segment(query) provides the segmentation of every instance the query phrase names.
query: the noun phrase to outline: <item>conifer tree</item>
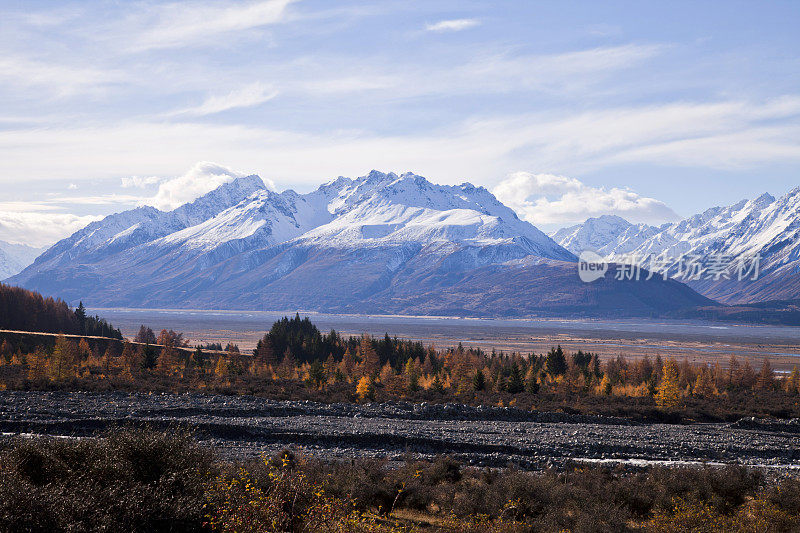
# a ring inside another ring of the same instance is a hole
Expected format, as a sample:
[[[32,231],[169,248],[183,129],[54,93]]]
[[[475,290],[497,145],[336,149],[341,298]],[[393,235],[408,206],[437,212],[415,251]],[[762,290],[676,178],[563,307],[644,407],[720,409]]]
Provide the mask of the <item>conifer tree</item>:
[[[522,374],[516,362],[511,365],[510,373],[507,385],[507,390],[509,393],[516,394],[524,390],[524,382]]]
[[[320,389],[325,382],[326,378],[325,369],[323,364],[317,359],[311,363],[309,370],[308,379],[308,383],[314,387]]]
[[[111,372],[112,361],[114,357],[114,350],[112,344],[113,343],[109,343],[103,355],[102,363],[103,371],[106,376],[109,376]]]
[[[484,373],[481,369],[478,369],[475,374],[473,378],[473,389],[476,391],[481,391],[485,390],[486,384]]]
[[[669,359],[664,363],[662,377],[656,396],[656,403],[658,407],[665,408],[671,408],[675,407],[679,404],[680,400],[679,396],[680,392],[678,368],[673,360]]]
[[[81,300],[78,306],[75,311],[75,316],[78,322],[80,334],[86,334],[86,324],[87,316],[85,308]]]
[[[600,383],[600,389],[601,393],[608,396],[613,392],[613,385],[611,380],[609,377],[608,373],[604,373],[602,379]]]
[[[130,342],[125,341],[123,345],[123,350],[121,356],[123,367],[132,373],[132,372],[141,368],[142,364],[139,355]]]
[[[797,366],[794,366],[792,371],[786,381],[785,385],[785,389],[787,393],[793,394],[797,394],[800,390],[800,373],[798,370]]]
[[[728,370],[728,386],[731,388],[736,388],[741,386],[742,378],[740,365],[736,357],[732,355],[729,361]]]
[[[283,355],[281,362],[278,367],[277,372],[280,378],[287,380],[295,377],[297,362],[290,348],[287,347]]]
[[[77,363],[77,348],[74,342],[69,340],[63,335],[58,335],[56,339],[55,344],[50,362],[50,373],[54,380],[59,381],[70,377],[74,377]]]
[[[547,355],[546,364],[547,371],[552,377],[563,375],[566,371],[567,367],[566,358],[560,345],[556,348],[551,348]]]
[[[47,379],[47,354],[41,350],[37,350],[28,357],[28,379],[33,380]]]
[[[759,373],[756,385],[758,389],[765,390],[771,390],[774,386],[774,373],[771,366],[768,358],[764,358],[761,369]]]
[[[442,393],[444,392],[444,386],[441,381],[438,372],[434,377],[433,381],[431,384],[431,389],[435,391],[435,392]]]
[[[228,363],[223,355],[219,355],[216,363],[214,373],[216,377],[221,379],[228,376]]]
[[[358,374],[361,376],[367,376],[373,379],[378,373],[380,369],[380,360],[372,345],[371,338],[365,333],[361,338],[359,345],[359,350],[361,357],[361,361],[358,366]]]
[[[367,399],[371,399],[373,397],[374,391],[373,383],[371,378],[367,376],[362,376],[359,380],[356,387],[356,393],[359,399],[359,400],[363,401]]]
[[[713,396],[715,393],[715,388],[711,373],[704,365],[698,373],[693,390],[695,395],[704,398]]]
[[[13,355],[13,349],[8,341],[5,338],[0,346],[0,356],[6,363],[10,363],[12,359]]]
[[[540,386],[538,381],[536,369],[534,364],[530,364],[525,379],[525,388],[528,393],[532,394],[536,394],[539,392]]]
[[[192,355],[191,361],[193,366],[199,370],[202,374],[205,370],[206,360],[206,356],[200,346],[197,346]]]
[[[83,361],[87,359],[91,354],[92,356],[92,351],[87,340],[85,338],[81,338],[78,344],[77,351],[77,355],[78,361]]]
[[[141,325],[139,330],[134,338],[134,342],[144,344],[156,344],[156,337],[152,329],[144,325]]]
[[[404,367],[404,371],[406,383],[406,389],[410,392],[416,392],[419,388],[419,372],[418,367],[414,359],[409,358],[406,362]]]
[[[149,370],[155,369],[158,363],[159,353],[155,347],[148,344],[149,345],[139,345],[138,356],[142,369]]]

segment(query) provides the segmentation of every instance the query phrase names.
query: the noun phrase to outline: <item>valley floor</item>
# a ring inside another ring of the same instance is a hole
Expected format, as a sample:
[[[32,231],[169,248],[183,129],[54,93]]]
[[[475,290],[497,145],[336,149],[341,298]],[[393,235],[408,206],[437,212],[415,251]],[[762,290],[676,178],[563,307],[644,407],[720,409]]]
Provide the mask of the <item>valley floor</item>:
[[[789,372],[800,360],[800,327],[745,325],[705,321],[638,319],[618,320],[568,319],[476,319],[452,317],[407,317],[321,314],[309,313],[314,323],[324,332],[333,328],[343,336],[366,333],[381,337],[387,332],[399,338],[418,340],[441,349],[462,343],[466,346],[479,347],[487,352],[498,351],[528,353],[545,353],[552,347],[559,344],[566,350],[596,353],[603,359],[614,358],[621,354],[628,358],[648,356],[689,360],[692,364],[705,363],[712,365],[717,359],[725,363],[733,355],[757,369],[767,356],[773,368],[780,372]],[[141,324],[183,332],[191,344],[210,342],[235,343],[244,351],[251,350],[272,322],[291,312],[106,308],[95,310],[118,327],[127,338],[135,335]]]
[[[91,436],[110,428],[129,426],[158,428],[189,428],[202,440],[234,458],[246,458],[296,445],[306,453],[326,460],[377,457],[400,460],[408,456],[426,458],[446,453],[466,464],[499,467],[515,464],[524,469],[539,469],[550,466],[562,467],[570,462],[619,463],[635,466],[654,464],[742,464],[777,473],[800,469],[800,425],[797,421],[746,419],[731,423],[673,424],[642,423],[613,417],[525,411],[511,408],[395,402],[363,404],[322,404],[305,401],[279,401],[247,396],[184,394],[0,391],[0,430],[6,438],[20,433],[80,437]]]

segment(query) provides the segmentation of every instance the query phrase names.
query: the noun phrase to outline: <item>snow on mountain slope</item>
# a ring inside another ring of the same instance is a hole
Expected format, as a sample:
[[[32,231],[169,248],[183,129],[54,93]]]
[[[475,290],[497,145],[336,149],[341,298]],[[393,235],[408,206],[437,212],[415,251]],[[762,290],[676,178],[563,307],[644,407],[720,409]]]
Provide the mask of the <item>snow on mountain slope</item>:
[[[315,305],[353,305],[402,282],[423,292],[426,285],[444,290],[482,266],[504,264],[530,257],[540,261],[575,262],[575,257],[528,222],[524,222],[485,189],[467,183],[457,186],[439,186],[411,173],[399,175],[374,171],[357,179],[340,177],[305,195],[290,190],[278,193],[266,189],[258,177],[240,178],[168,213],[148,206],[106,217],[56,244],[28,268],[13,278],[14,282],[52,294],[107,305],[139,306],[150,305],[227,307],[236,302],[255,308],[265,301],[298,302],[319,285],[337,288],[328,301],[314,300]]]
[[[149,206],[145,206],[120,213],[110,215],[101,220],[90,224],[69,237],[60,241],[37,258],[36,264],[63,264],[79,259],[100,258],[159,238],[203,222],[225,209],[239,203],[255,191],[266,189],[259,176],[251,175],[224,184],[213,191],[171,211],[165,212]]]
[[[205,251],[212,250],[232,241],[236,241],[249,246],[267,246],[283,243],[329,220],[332,216],[326,211],[321,211],[304,197],[291,191],[280,194],[265,189],[255,192],[237,204],[200,223],[175,232],[154,241],[150,245],[157,247],[170,247],[181,246],[191,249]]]
[[[664,256],[674,260],[673,266],[684,256],[760,257],[760,279],[743,281],[726,279],[712,280],[693,280],[688,283],[707,296],[727,302],[754,302],[769,299],[787,299],[800,297],[800,186],[777,200],[767,193],[753,200],[743,200],[731,206],[715,207],[676,223],[663,225],[659,228],[647,227],[621,229],[626,225],[618,221],[600,224],[597,219],[590,219],[584,224],[558,231],[555,237],[558,242],[575,253],[580,253],[580,248],[597,250],[610,261],[629,254],[641,258]]]
[[[603,215],[596,218],[589,218],[582,224],[560,229],[551,235],[556,242],[574,254],[578,255],[585,250],[590,250],[611,258],[621,253],[628,253],[639,247],[646,239],[650,238],[658,232],[658,228],[644,224],[635,225],[618,216],[612,215]]]
[[[514,245],[520,248],[520,255],[537,255],[545,258],[572,261],[574,257],[529,223],[520,220],[514,212],[501,203],[487,189],[466,183],[458,186],[444,186],[432,184],[422,177],[409,173],[399,175],[372,171],[368,176],[355,180],[339,179],[317,191],[330,197],[327,210],[335,215],[335,219],[300,236],[296,241],[310,246],[347,248],[391,246],[405,244],[429,245],[442,242],[481,247],[501,245]]]
[[[14,244],[3,241],[0,241],[0,281],[18,273],[33,262],[36,257],[44,250],[37,248],[21,244]]]

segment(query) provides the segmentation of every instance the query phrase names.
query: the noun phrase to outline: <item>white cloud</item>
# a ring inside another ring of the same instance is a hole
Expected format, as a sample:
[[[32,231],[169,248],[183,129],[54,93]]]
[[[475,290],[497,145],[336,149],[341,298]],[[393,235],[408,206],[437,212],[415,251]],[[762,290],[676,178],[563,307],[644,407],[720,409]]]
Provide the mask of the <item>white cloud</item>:
[[[0,240],[37,247],[48,246],[84,227],[88,224],[104,217],[98,216],[80,216],[64,213],[25,211],[0,211]]]
[[[460,19],[443,20],[433,24],[427,24],[425,28],[429,31],[439,32],[456,31],[460,31],[474,27],[480,24],[479,19],[471,19],[466,18]]]
[[[129,177],[121,177],[121,186],[124,188],[144,188],[148,186],[154,185],[162,181],[162,178],[155,176],[139,177],[141,176],[133,176]]]
[[[274,98],[278,95],[277,91],[261,83],[252,83],[223,95],[212,96],[206,99],[201,105],[172,113],[170,115],[179,115],[202,116],[213,114],[232,109],[251,107],[261,104]]]
[[[385,135],[360,131],[329,131],[309,133],[263,127],[204,123],[122,122],[107,126],[15,129],[0,130],[0,181],[52,178],[67,180],[108,177],[122,170],[142,176],[178,176],[191,162],[207,160],[226,161],[286,183],[317,183],[335,175],[355,175],[369,168],[413,170],[448,184],[470,179],[490,186],[500,176],[528,167],[546,172],[575,175],[630,162],[717,169],[722,168],[755,169],[764,164],[800,162],[799,133],[792,114],[799,108],[784,103],[777,107],[769,101],[734,101],[708,104],[677,103],[660,106],[626,107],[573,113],[551,112],[463,122],[455,125],[406,134]]]
[[[371,97],[389,102],[402,98],[438,95],[453,96],[533,91],[562,96],[579,93],[622,70],[632,68],[662,53],[668,47],[661,45],[631,45],[595,48],[555,54],[522,54],[507,50],[491,51],[476,49],[466,61],[456,61],[446,66],[408,65],[400,62],[360,63],[356,66],[337,57],[307,58],[293,64],[283,72],[276,68],[280,92],[317,97],[321,94],[373,92]],[[298,71],[303,78],[298,80]]]
[[[67,188],[70,190],[74,190],[78,189],[78,188],[77,184],[73,183],[70,183]]]
[[[65,62],[46,62],[8,54],[4,54],[0,59],[0,80],[4,80],[6,84],[24,88],[35,87],[43,88],[59,97],[66,97],[81,93],[94,92],[100,91],[114,84],[128,81],[128,76],[121,71],[112,69],[106,70],[88,66],[72,65]]]
[[[232,5],[227,3],[220,5],[211,3],[185,2],[159,6],[150,13],[152,19],[150,23],[151,29],[143,33],[134,48],[142,50],[147,49],[176,47],[207,43],[218,44],[218,39],[222,34],[256,28],[281,22],[286,14],[286,8],[292,0],[269,0],[265,1],[241,3]]]
[[[498,199],[516,211],[520,217],[534,224],[542,225],[563,224],[582,222],[588,218],[608,214],[618,215],[632,222],[642,222],[650,224],[658,224],[679,220],[679,216],[663,202],[655,199],[641,196],[630,189],[589,187],[576,178],[550,174],[534,174],[526,172],[515,172],[499,183],[492,191]]]
[[[215,189],[223,184],[245,175],[223,166],[209,162],[199,162],[183,175],[161,182],[155,196],[142,202],[164,210],[170,210],[175,208]],[[264,179],[265,185],[275,188],[271,181]]]

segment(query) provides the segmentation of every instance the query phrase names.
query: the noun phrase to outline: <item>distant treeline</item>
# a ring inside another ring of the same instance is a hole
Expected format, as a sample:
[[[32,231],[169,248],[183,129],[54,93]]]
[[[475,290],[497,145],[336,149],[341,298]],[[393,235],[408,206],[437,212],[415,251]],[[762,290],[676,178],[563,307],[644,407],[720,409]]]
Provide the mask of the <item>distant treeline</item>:
[[[19,287],[10,286],[0,283],[0,329],[11,330],[44,332],[91,336],[109,337],[123,339],[120,331],[98,316],[88,316],[82,303],[74,311],[63,300],[50,297],[45,297],[38,293]]]
[[[330,358],[339,361],[343,359],[346,352],[356,353],[362,341],[361,337],[343,337],[333,329],[327,334],[322,334],[308,317],[301,319],[297,313],[294,318],[285,317],[275,322],[271,328],[258,343],[253,352],[254,356],[268,364],[276,365],[289,356],[298,363],[311,363],[318,360],[324,361]],[[396,368],[410,359],[423,359],[428,351],[421,342],[392,338],[387,334],[382,338],[370,338],[370,343],[381,364],[388,363]]]

